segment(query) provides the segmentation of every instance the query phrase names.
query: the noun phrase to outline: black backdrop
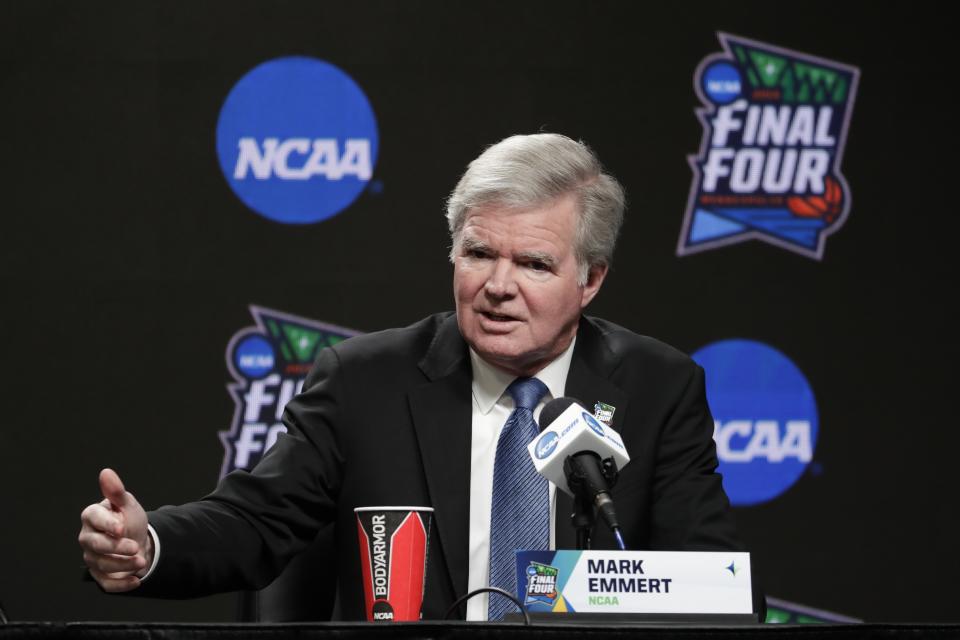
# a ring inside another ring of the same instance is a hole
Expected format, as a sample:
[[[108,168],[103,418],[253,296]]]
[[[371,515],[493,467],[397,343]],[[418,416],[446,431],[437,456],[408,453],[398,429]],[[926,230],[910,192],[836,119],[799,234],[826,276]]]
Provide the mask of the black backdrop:
[[[224,453],[216,433],[227,428],[233,411],[223,353],[232,334],[251,323],[248,305],[256,304],[364,331],[402,325],[452,304],[443,201],[465,165],[483,146],[512,133],[551,130],[586,140],[627,188],[631,206],[612,274],[590,311],[691,352],[714,340],[744,336],[778,346],[806,373],[817,396],[821,426],[813,469],[781,498],[736,512],[769,594],[873,620],[960,620],[952,585],[960,567],[953,548],[960,519],[952,460],[958,441],[952,413],[957,350],[950,313],[956,269],[952,193],[955,110],[946,95],[955,77],[954,45],[940,9],[914,2],[887,14],[874,3],[669,3],[656,7],[626,2],[287,2],[3,3],[0,7],[0,280],[3,308],[0,547],[0,599],[13,619],[102,619],[231,620],[236,614],[233,595],[177,604],[105,597],[79,579],[78,514],[96,495],[96,473],[104,465],[114,465],[146,506],[197,498],[214,485]],[[715,31],[724,31],[858,66],[862,73],[843,166],[853,197],[853,210],[818,262],[756,241],[678,259],[674,252],[692,176],[685,158],[701,143],[691,76],[700,60],[719,49]],[[251,212],[232,194],[217,165],[213,136],[220,107],[234,83],[260,62],[286,55],[309,55],[329,61],[349,73],[368,94],[380,127],[380,152],[374,175],[383,190],[365,192],[346,213],[308,227],[276,224]]]

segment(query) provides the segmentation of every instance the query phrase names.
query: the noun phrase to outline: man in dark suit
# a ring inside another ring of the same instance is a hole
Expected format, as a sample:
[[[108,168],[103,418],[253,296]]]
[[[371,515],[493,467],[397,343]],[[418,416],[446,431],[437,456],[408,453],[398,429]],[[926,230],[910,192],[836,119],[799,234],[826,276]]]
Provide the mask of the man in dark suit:
[[[623,212],[623,192],[584,145],[554,134],[510,137],[487,150],[471,164],[448,201],[456,312],[431,316],[411,326],[353,338],[321,353],[300,394],[288,404],[284,418],[288,429],[253,471],[231,473],[211,495],[196,503],[145,513],[111,470],[100,473],[104,500],[84,510],[80,540],[90,572],[105,590],[182,597],[267,585],[289,560],[311,542],[319,528],[333,522],[342,617],[365,618],[354,507],[384,505],[428,505],[434,508],[423,618],[439,618],[455,599],[474,587],[497,583],[503,540],[573,548],[575,535],[568,519],[571,501],[531,475],[529,458],[515,463],[506,448],[532,439],[530,419],[515,418],[525,410],[515,388],[537,389],[530,407],[541,408],[550,397],[572,396],[590,407],[601,402],[632,456],[613,492],[629,548],[699,550],[739,549],[719,475],[701,369],[676,349],[581,313],[600,289],[608,269]],[[594,548],[614,548],[612,536],[598,528]],[[487,618],[486,603],[469,614],[474,620]],[[540,523],[519,522],[518,514],[533,514]]]

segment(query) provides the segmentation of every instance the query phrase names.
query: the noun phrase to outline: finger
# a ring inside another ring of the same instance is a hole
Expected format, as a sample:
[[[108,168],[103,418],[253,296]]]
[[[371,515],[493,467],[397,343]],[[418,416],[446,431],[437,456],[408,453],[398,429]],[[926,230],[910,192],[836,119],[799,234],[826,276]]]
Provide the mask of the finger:
[[[123,530],[123,524],[117,514],[109,509],[109,503],[105,501],[100,503],[88,506],[81,514],[81,520],[84,525],[88,526],[94,530],[106,533],[115,536],[122,536]]]
[[[132,556],[137,554],[140,550],[139,544],[135,541],[129,538],[118,538],[106,535],[100,532],[87,530],[83,530],[80,534],[78,540],[82,548],[91,552],[101,554],[113,554],[123,556]]]
[[[122,509],[127,504],[127,493],[121,480],[118,474],[111,469],[105,468],[100,473],[99,478],[99,482],[102,494],[112,505],[118,509]]]
[[[107,574],[117,573],[120,574],[132,574],[137,572],[145,567],[145,560],[140,556],[120,556],[96,554],[89,552],[84,552],[83,557],[84,561],[90,569],[96,570],[102,573]]]
[[[98,571],[94,569],[90,569],[90,574],[105,591],[114,593],[132,590],[140,585],[140,579],[135,576],[129,575],[114,577],[109,574]]]

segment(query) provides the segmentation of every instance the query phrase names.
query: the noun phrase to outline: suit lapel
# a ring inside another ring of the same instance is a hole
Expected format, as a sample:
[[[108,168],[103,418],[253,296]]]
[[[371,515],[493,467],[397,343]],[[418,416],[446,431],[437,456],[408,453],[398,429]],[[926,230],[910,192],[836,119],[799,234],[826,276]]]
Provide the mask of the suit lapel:
[[[459,332],[454,314],[443,321],[426,355],[418,365],[430,381],[410,391],[409,402],[434,513],[435,529],[452,584],[454,598],[467,592],[468,578],[470,463],[472,401],[471,392],[471,373],[467,348]]]
[[[592,414],[597,401],[616,407],[613,418],[613,429],[620,431],[627,412],[628,395],[609,380],[621,360],[610,348],[598,327],[589,318],[581,317],[576,343],[565,388],[566,396],[578,400]],[[562,492],[557,492],[555,518],[556,549],[573,549],[576,543],[575,532],[570,523],[570,516],[573,510],[573,499]]]

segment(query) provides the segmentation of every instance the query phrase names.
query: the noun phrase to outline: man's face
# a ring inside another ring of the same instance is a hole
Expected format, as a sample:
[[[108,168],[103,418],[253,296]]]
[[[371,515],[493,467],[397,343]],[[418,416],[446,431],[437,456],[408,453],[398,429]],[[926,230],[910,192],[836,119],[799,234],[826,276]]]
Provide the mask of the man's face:
[[[455,260],[454,287],[458,325],[465,340],[486,362],[519,376],[534,374],[565,350],[575,335],[581,311],[597,293],[606,273],[606,267],[592,267],[586,286],[578,284],[578,267],[574,250],[574,237],[577,215],[574,197],[566,196],[543,205],[525,209],[511,209],[495,206],[480,207],[467,212]]]

